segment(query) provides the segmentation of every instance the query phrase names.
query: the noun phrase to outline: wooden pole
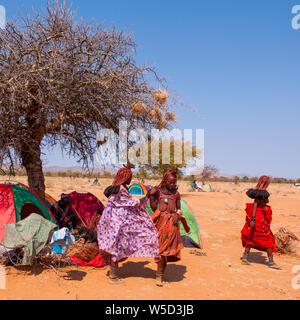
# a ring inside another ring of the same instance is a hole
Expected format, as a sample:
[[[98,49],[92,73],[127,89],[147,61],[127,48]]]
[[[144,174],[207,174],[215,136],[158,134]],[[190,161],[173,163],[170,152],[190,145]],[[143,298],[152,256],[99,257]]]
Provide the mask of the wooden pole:
[[[85,227],[87,228],[87,226],[79,214],[76,209],[72,207],[72,208],[75,212]]]

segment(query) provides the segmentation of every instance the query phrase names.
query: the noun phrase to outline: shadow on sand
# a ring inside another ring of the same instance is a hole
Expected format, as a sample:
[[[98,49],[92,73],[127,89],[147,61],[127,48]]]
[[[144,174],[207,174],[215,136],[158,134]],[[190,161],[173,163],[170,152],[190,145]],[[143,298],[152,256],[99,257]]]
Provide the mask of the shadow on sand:
[[[25,265],[27,266],[9,266],[10,268],[14,268],[16,270],[20,272],[26,272],[30,275],[37,276],[41,274],[45,269],[44,267],[40,265],[35,265],[29,266]]]
[[[259,252],[250,252],[248,257],[248,261],[251,263],[264,264],[266,264],[267,260],[266,256],[263,253]]]
[[[43,271],[48,270],[52,270],[50,269],[38,264],[35,264],[31,266],[10,266],[10,268],[13,268],[19,272],[23,273],[24,272],[31,276],[37,276],[43,273]],[[64,271],[65,267],[60,267],[62,268],[57,268],[58,273],[66,273],[61,277],[66,280],[70,280],[81,281],[86,276],[87,272],[80,271],[76,270],[65,270]]]
[[[123,278],[138,277],[155,279],[156,273],[156,271],[145,266],[150,263],[148,262],[128,262],[123,264],[123,265],[120,269],[120,276]],[[169,263],[166,268],[165,275],[165,280],[169,282],[177,282],[181,281],[185,278],[184,275],[186,272],[186,266],[178,265],[170,263]]]
[[[87,272],[80,271],[76,270],[71,270],[66,272],[67,274],[62,277],[66,280],[74,280],[79,281],[84,280],[82,279],[86,276]]]

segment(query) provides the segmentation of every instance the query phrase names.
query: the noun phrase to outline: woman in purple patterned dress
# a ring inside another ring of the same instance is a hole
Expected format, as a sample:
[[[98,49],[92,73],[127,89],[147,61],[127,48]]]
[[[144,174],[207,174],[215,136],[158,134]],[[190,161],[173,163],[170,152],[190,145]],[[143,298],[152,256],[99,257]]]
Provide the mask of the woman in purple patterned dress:
[[[110,264],[110,272],[109,279],[111,284],[117,284],[125,280],[120,279],[118,273],[118,263],[125,260],[129,257],[148,257],[155,258],[159,257],[159,251],[158,234],[156,228],[153,223],[145,208],[147,200],[143,200],[133,199],[129,193],[127,186],[131,183],[132,175],[131,168],[134,167],[129,163],[126,167],[119,170],[112,185],[105,190],[104,194],[108,197],[108,201],[98,225],[97,232],[98,243],[101,255],[106,262]]]

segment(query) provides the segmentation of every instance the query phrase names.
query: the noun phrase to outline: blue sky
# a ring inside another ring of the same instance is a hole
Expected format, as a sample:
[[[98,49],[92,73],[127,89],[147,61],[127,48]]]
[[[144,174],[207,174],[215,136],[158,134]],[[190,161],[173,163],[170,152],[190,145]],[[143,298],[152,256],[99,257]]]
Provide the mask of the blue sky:
[[[154,65],[167,80],[170,89],[176,90],[183,102],[196,108],[198,112],[192,112],[186,109],[177,108],[179,128],[205,129],[205,163],[217,166],[222,173],[232,174],[245,173],[252,175],[268,174],[275,177],[300,178],[300,150],[299,146],[300,94],[300,30],[294,30],[291,25],[293,5],[300,4],[300,0],[293,1],[283,0],[254,0],[250,1],[230,0],[191,0],[183,1],[175,0],[153,1],[121,0],[110,1],[88,0],[72,0],[73,7],[83,19],[103,22],[108,26],[114,25],[131,33],[138,45],[137,60]],[[15,15],[18,8],[25,7],[28,11],[33,6],[40,9],[46,1],[28,0],[21,1],[9,0],[0,0],[0,4],[6,7],[7,20]],[[47,166],[52,165],[70,166],[76,164],[75,159],[62,158],[58,149],[48,155]]]

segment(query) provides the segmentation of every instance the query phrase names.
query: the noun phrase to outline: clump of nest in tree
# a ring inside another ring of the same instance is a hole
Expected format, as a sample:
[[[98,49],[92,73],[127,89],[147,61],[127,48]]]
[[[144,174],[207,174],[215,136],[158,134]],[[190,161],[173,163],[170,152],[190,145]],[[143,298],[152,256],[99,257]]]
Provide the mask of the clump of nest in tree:
[[[168,123],[169,122],[163,119],[159,121],[158,120],[157,126],[159,130],[165,129],[167,127]]]
[[[159,104],[162,105],[166,103],[168,99],[168,95],[166,91],[160,89],[154,93],[154,102]]]
[[[158,129],[162,129],[166,128],[169,122],[173,122],[176,121],[176,115],[172,112],[166,112],[163,118],[163,114],[161,108],[157,107],[153,107],[155,108],[151,108],[149,112],[149,117],[156,122]]]
[[[177,118],[176,119],[176,115],[172,112],[167,112],[165,115],[165,120],[169,122],[173,121],[175,122]]]
[[[153,107],[155,108],[151,108],[149,114],[150,118],[154,120],[160,121],[162,118],[162,112],[160,108],[158,107]]]
[[[147,107],[145,103],[143,102],[137,102],[132,105],[132,112],[137,115],[144,115],[146,112]]]

